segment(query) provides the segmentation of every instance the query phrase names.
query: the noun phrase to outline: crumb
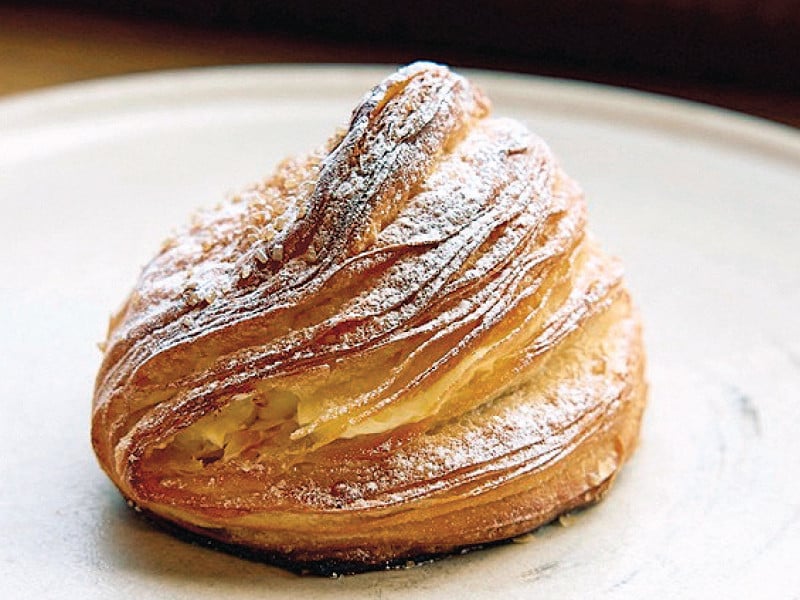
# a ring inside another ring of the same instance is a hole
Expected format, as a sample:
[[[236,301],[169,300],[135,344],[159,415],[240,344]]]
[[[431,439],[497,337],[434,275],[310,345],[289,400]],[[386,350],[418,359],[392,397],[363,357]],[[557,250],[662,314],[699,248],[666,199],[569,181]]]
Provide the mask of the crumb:
[[[575,516],[569,513],[566,513],[559,516],[558,519],[560,525],[566,528],[571,526],[575,521]]]
[[[190,306],[194,306],[200,303],[201,299],[195,290],[191,289],[187,289],[185,293],[186,302]]]
[[[268,258],[263,248],[258,248],[255,252],[255,257],[258,262],[262,264],[264,264],[268,262]]]

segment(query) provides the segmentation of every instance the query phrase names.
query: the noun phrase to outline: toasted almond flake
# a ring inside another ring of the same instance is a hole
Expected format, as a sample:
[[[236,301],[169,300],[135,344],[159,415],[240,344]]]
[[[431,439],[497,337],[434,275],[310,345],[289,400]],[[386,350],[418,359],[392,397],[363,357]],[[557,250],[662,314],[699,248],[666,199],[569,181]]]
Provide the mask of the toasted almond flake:
[[[271,248],[270,256],[273,261],[279,262],[283,260],[284,253],[284,249],[282,244],[277,244]]]

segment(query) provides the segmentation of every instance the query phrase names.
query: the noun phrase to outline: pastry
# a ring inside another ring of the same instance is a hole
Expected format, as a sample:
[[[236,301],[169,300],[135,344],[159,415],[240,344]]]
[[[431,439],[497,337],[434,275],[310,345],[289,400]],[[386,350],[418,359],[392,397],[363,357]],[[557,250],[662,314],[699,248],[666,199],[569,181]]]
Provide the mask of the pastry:
[[[93,401],[92,442],[102,467],[131,504],[175,528],[295,569],[321,573],[376,569],[512,538],[602,497],[636,445],[645,398],[644,359],[638,315],[623,284],[621,264],[603,252],[586,229],[586,207],[580,187],[564,173],[546,144],[515,120],[489,117],[490,103],[480,90],[442,65],[416,63],[399,70],[370,90],[355,108],[348,126],[311,153],[284,161],[270,177],[207,212],[197,214],[144,269],[132,293],[110,323]]]

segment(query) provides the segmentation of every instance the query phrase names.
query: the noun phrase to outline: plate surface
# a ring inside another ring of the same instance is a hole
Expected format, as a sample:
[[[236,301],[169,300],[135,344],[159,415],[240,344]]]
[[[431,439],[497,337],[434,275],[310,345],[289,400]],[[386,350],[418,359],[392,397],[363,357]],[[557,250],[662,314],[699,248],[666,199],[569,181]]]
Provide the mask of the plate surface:
[[[652,390],[639,449],[604,503],[571,517],[569,526],[550,525],[515,543],[406,570],[334,579],[298,578],[274,568],[185,543],[149,526],[128,509],[97,466],[88,441],[90,398],[107,316],[121,301],[160,241],[196,207],[208,205],[266,174],[281,157],[316,145],[346,119],[360,95],[390,71],[389,67],[339,68],[254,67],[157,74],[80,84],[0,102],[0,232],[4,252],[0,267],[0,434],[6,445],[0,462],[0,597],[102,598],[108,596],[190,598],[456,597],[553,598],[737,597],[797,598],[800,593],[800,446],[800,300],[800,136],[796,131],[690,104],[595,86],[477,72],[472,74],[494,101],[495,114],[520,118],[551,144],[569,173],[584,185],[590,206],[590,226],[606,247],[624,259],[630,284],[644,315]]]

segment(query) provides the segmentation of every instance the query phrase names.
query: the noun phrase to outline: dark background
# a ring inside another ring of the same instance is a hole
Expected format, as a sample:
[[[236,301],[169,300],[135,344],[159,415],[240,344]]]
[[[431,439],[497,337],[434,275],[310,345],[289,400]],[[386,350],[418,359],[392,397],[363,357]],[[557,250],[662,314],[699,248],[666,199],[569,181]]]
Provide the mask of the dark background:
[[[407,62],[422,57],[458,66],[499,69],[601,82],[663,93],[706,102],[800,126],[800,0],[670,0],[524,1],[514,0],[461,2],[428,0],[323,2],[319,0],[271,2],[248,0],[210,0],[195,2],[176,0],[73,0],[56,2],[0,3],[0,93],[19,91],[53,83],[119,73],[198,65],[264,62]]]

